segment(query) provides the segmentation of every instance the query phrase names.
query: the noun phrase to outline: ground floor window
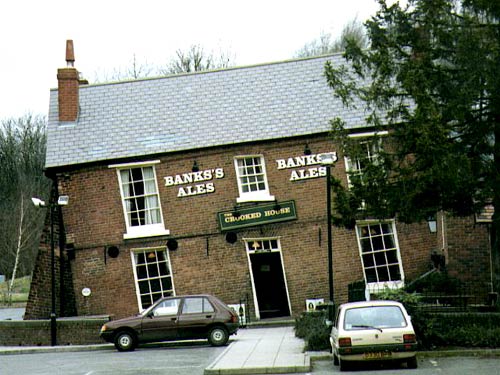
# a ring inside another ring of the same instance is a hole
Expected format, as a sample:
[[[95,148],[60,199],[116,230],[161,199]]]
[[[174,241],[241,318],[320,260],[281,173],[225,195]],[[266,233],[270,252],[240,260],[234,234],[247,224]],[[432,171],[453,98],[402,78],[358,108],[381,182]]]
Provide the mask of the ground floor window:
[[[361,223],[357,225],[357,235],[362,263],[366,282],[372,292],[380,288],[401,286],[403,281],[403,271],[394,220],[387,222],[383,222]]]
[[[139,305],[141,311],[151,306],[154,302],[163,297],[175,295],[170,262],[168,251],[164,248],[147,248],[145,249],[137,249],[132,252],[132,257],[134,268],[134,273]]]

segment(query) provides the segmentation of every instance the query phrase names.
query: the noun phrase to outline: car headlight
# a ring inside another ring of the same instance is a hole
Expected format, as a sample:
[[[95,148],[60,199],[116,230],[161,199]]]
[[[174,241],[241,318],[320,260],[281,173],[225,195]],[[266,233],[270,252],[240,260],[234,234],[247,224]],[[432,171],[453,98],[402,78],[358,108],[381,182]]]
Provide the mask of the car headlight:
[[[104,324],[101,328],[100,333],[102,333],[106,331],[107,329],[108,331],[108,327],[105,325]]]

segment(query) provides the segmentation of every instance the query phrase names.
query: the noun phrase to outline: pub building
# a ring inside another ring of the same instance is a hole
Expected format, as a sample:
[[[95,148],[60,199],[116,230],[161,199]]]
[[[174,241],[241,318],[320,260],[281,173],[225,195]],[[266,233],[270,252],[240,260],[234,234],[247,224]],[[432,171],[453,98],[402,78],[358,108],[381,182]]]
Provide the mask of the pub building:
[[[58,70],[58,88],[50,90],[46,175],[54,181],[53,199],[67,195],[69,202],[57,210],[57,315],[108,315],[115,319],[141,312],[161,296],[208,293],[239,309],[247,320],[295,317],[320,302],[328,302],[331,289],[336,304],[348,301],[350,284],[365,282],[365,297],[382,288],[401,288],[407,281],[416,279],[432,269],[431,255],[438,256],[452,273],[475,285],[477,293],[487,293],[490,279],[488,224],[479,223],[476,217],[456,218],[438,212],[432,223],[403,224],[393,219],[358,221],[354,229],[331,227],[331,269],[328,264],[329,254],[327,188],[327,173],[348,184],[349,175],[362,168],[358,160],[352,160],[332,141],[330,119],[343,117],[352,136],[368,145],[375,132],[365,125],[363,110],[347,109],[333,95],[324,78],[324,63],[343,64],[341,54],[218,70],[102,84],[87,84],[74,66],[73,42],[68,40],[66,54],[67,66]],[[26,314],[30,318],[40,317],[42,306],[50,303],[46,249],[40,249]],[[329,167],[322,164],[322,154],[334,155],[335,164]]]

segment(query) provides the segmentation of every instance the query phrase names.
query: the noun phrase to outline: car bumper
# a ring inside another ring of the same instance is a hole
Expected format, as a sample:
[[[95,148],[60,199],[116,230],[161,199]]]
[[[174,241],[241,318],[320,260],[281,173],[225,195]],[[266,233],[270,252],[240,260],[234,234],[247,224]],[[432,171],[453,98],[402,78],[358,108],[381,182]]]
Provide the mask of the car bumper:
[[[231,335],[236,334],[239,328],[239,324],[237,323],[226,323],[226,326],[228,330],[229,335]]]
[[[411,344],[394,344],[370,346],[364,346],[356,347],[356,346],[344,348],[334,348],[334,351],[340,359],[348,361],[366,361],[389,360],[397,360],[411,358],[416,355],[417,347],[417,343]]]
[[[100,333],[100,337],[107,342],[111,342],[112,343],[114,339],[114,331],[105,331]]]

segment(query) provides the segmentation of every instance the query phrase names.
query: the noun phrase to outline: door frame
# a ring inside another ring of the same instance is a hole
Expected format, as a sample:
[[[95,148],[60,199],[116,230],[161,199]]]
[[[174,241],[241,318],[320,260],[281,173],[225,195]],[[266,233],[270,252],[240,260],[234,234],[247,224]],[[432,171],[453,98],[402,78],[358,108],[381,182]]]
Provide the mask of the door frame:
[[[256,241],[277,240],[277,249],[271,249],[270,253],[271,252],[275,253],[279,253],[284,282],[285,286],[286,296],[290,316],[294,315],[293,314],[291,306],[287,279],[284,265],[283,256],[281,245],[280,237],[253,237],[251,238],[243,238],[244,243],[245,247],[245,251],[247,255],[248,264],[252,287],[252,291],[254,304],[255,308],[255,315],[257,320],[260,320],[260,311],[255,284],[252,268],[251,255],[259,252],[253,249],[248,245],[252,242]]]

